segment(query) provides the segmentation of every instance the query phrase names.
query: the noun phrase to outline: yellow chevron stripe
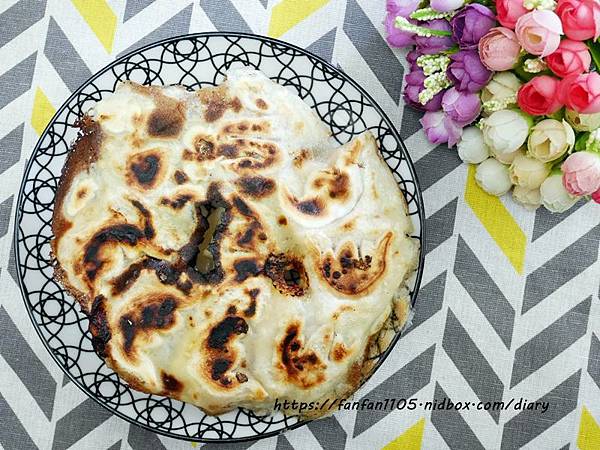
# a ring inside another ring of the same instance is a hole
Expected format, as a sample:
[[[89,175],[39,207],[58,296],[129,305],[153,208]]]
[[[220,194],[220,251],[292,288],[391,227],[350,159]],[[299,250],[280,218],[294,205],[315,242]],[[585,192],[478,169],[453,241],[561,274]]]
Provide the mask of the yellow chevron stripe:
[[[425,422],[425,418],[422,418],[398,437],[386,445],[382,450],[420,450],[422,442]]]
[[[111,53],[117,24],[117,18],[114,12],[105,0],[72,0],[73,4],[98,38],[108,53]]]
[[[596,450],[600,449],[600,425],[595,420],[587,408],[584,406],[582,410],[579,433],[577,440],[577,445],[580,450]]]
[[[496,243],[507,257],[517,273],[522,274],[524,262],[527,239],[524,233],[498,197],[490,195],[481,189],[475,180],[475,166],[470,164],[465,190],[465,199],[467,203]]]
[[[331,0],[283,0],[272,8],[271,16],[268,34],[272,37],[278,38],[290,29],[322,7]]]
[[[39,136],[41,135],[47,125],[56,112],[56,110],[51,103],[43,91],[38,87],[36,90],[34,100],[31,121],[32,126]]]

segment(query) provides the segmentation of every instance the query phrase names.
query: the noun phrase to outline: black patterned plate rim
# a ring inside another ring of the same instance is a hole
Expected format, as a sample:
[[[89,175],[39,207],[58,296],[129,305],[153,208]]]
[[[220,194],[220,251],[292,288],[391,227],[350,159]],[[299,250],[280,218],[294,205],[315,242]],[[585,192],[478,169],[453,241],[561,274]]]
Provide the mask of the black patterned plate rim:
[[[78,381],[59,359],[49,345],[28,304],[28,295],[20,265],[19,241],[21,224],[23,219],[23,211],[26,182],[44,138],[55,121],[70,103],[92,82],[106,72],[135,55],[150,49],[173,42],[213,37],[253,39],[293,50],[308,58],[313,64],[317,62],[354,87],[370,104],[380,117],[387,125],[393,137],[398,144],[407,164],[415,190],[414,194],[420,226],[419,234],[421,246],[414,284],[411,293],[411,306],[415,306],[423,273],[425,255],[424,246],[426,241],[425,216],[422,193],[414,165],[404,143],[392,121],[368,92],[357,82],[343,71],[321,57],[293,44],[277,39],[256,34],[237,32],[222,32],[217,31],[194,33],[175,36],[152,42],[122,55],[92,75],[70,95],[56,112],[39,138],[27,162],[18,194],[13,233],[13,244],[17,273],[17,279],[22,298],[29,317],[39,338],[54,361],[74,385],[98,404],[120,418],[153,433],[180,440],[205,443],[235,443],[252,441],[275,436],[308,424],[312,420],[301,420],[276,430],[254,435],[229,438],[208,438],[177,434],[144,424],[103,402]],[[379,369],[394,348],[402,334],[401,330],[395,333],[384,352],[380,354],[369,375],[361,381],[361,387]]]

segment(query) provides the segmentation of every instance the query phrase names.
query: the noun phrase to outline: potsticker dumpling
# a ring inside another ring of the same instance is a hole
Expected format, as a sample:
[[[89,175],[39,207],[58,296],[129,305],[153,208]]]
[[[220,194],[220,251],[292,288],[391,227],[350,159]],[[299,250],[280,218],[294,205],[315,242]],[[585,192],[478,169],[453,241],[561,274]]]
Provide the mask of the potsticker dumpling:
[[[101,100],[82,121],[82,132],[66,162],[55,203],[52,246],[58,279],[80,303],[89,318],[95,351],[133,388],[190,402],[212,415],[240,406],[260,411],[272,409],[275,399],[313,401],[349,395],[356,389],[369,366],[366,356],[393,311],[402,324],[409,311],[406,280],[415,269],[419,250],[413,238],[404,199],[370,132],[366,132],[340,148],[333,144],[327,127],[301,99],[255,70],[233,70],[221,85],[189,92],[179,87],[142,86],[129,82],[119,85],[115,93]]]

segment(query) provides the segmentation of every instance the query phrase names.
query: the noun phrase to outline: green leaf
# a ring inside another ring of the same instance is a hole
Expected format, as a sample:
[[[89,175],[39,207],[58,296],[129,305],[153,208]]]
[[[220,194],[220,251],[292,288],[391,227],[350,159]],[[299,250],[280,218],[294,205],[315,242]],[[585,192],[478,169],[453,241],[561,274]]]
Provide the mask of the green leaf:
[[[586,43],[589,49],[595,66],[597,70],[600,69],[600,43],[596,42],[592,40],[590,40],[586,42]]]
[[[587,141],[590,134],[589,132],[584,132],[577,137],[574,148],[576,152],[577,151],[585,150]]]

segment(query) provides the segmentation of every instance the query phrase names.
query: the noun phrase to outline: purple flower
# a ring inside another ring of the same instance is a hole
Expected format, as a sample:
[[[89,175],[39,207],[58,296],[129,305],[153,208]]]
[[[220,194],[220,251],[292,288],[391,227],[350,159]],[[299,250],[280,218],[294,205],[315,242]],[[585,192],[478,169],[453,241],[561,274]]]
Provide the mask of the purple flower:
[[[438,111],[441,107],[443,92],[436,94],[430,101],[423,105],[419,102],[419,94],[424,88],[424,84],[425,76],[421,68],[414,68],[405,78],[406,82],[404,90],[404,98],[407,103],[416,108],[427,111]]]
[[[424,54],[435,54],[448,49],[454,45],[454,42],[451,36],[429,36],[431,37],[416,36],[415,39],[416,44],[419,51]],[[451,28],[449,22],[443,19],[435,19],[422,24],[425,28],[450,32]]]
[[[391,13],[388,13],[385,20],[384,24],[386,29],[387,37],[387,41],[391,46],[398,47],[405,47],[410,46],[414,44],[414,39],[415,35],[409,32],[403,31],[395,27],[395,15]]]
[[[406,55],[406,59],[410,66],[411,71],[418,67],[417,64],[417,60],[422,54],[415,48],[407,53]]]
[[[481,90],[488,82],[491,78],[492,74],[482,63],[476,50],[462,50],[450,56],[451,61],[447,73],[448,77],[454,82],[457,90],[463,92],[475,93]]]
[[[393,16],[401,16],[407,18],[409,17],[411,13],[415,11],[418,7],[421,1],[422,0],[387,0],[386,4],[386,8],[388,13]]]
[[[424,128],[427,138],[431,143],[436,144],[448,143],[449,147],[455,146],[462,134],[462,127],[451,119],[448,115],[441,111],[429,111],[424,114],[420,121]]]
[[[463,6],[465,0],[430,0],[430,6],[436,11],[443,12],[447,12],[455,10]]]
[[[465,92],[461,92],[452,87],[445,92],[442,101],[442,109],[451,119],[462,126],[468,125],[476,119],[480,112],[481,108],[481,103],[478,94]]]
[[[474,3],[466,6],[452,18],[451,23],[453,37],[461,49],[472,49],[476,48],[479,41],[490,29],[496,25],[496,21],[494,13],[488,8],[480,4]]]

